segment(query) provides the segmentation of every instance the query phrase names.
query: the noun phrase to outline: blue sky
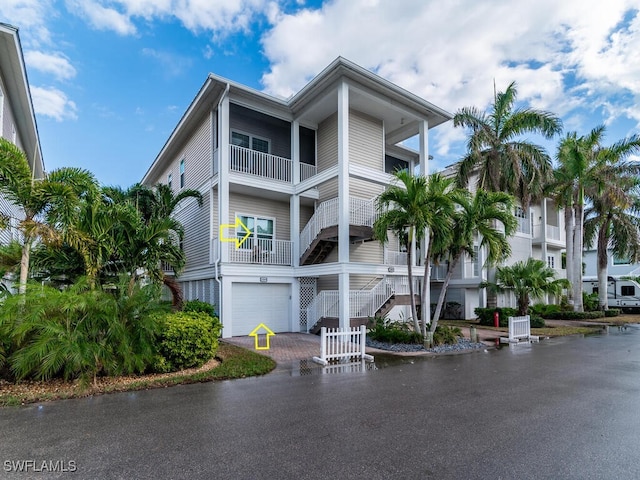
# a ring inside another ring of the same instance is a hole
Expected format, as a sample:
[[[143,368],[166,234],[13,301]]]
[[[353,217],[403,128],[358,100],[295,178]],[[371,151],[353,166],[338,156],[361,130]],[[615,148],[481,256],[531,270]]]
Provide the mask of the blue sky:
[[[91,170],[102,184],[128,186],[140,180],[210,72],[284,98],[295,92],[340,54],[451,112],[465,106],[486,107],[492,100],[494,79],[499,90],[516,80],[522,105],[553,111],[563,118],[565,130],[583,133],[604,122],[610,142],[640,132],[640,18],[637,1],[617,0],[530,0],[510,1],[354,0],[310,1],[296,0],[1,0],[0,21],[19,27],[47,171],[63,166],[79,166]],[[459,159],[464,149],[464,131],[445,124],[431,131],[432,172]],[[554,155],[555,141],[545,145]]]

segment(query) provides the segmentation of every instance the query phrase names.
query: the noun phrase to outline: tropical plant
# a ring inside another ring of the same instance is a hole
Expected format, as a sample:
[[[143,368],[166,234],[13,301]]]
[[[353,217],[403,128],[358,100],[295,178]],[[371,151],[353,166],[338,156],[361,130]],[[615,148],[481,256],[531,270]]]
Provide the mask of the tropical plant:
[[[430,294],[428,288],[430,284],[430,274],[433,252],[441,252],[452,242],[453,221],[456,203],[456,199],[466,191],[455,188],[454,180],[436,173],[429,176],[426,188],[426,193],[424,201],[427,213],[426,220],[428,231],[424,256],[424,275],[421,294],[422,320],[422,335],[425,339],[430,312]]]
[[[422,238],[427,227],[430,214],[427,199],[427,178],[423,176],[415,176],[407,170],[401,170],[394,173],[395,178],[401,183],[392,185],[377,197],[377,207],[380,215],[375,222],[373,228],[375,238],[384,244],[388,241],[388,232],[391,231],[400,238],[406,233],[407,243],[407,266],[409,286],[409,292],[411,300],[411,309],[415,331],[420,333],[414,289],[412,265],[412,243]]]
[[[16,219],[18,228],[22,235],[22,246],[19,281],[19,292],[24,293],[29,272],[30,254],[35,241],[39,239],[45,243],[56,243],[61,240],[55,224],[43,222],[43,215],[51,213],[60,219],[72,211],[78,200],[77,187],[95,182],[93,176],[86,170],[71,168],[65,168],[54,171],[45,179],[35,179],[29,167],[26,156],[22,150],[4,138],[0,138],[0,191],[20,212],[20,217]],[[3,212],[5,218],[8,212]]]
[[[531,201],[541,198],[544,187],[552,173],[551,159],[542,147],[521,138],[525,134],[540,134],[548,139],[559,133],[562,127],[560,119],[551,113],[528,108],[514,108],[517,96],[516,83],[512,82],[505,91],[495,94],[493,105],[487,114],[474,107],[466,107],[459,110],[454,117],[454,125],[468,128],[470,133],[467,145],[467,153],[459,163],[457,169],[457,179],[461,186],[466,186],[472,175],[478,173],[477,188],[493,191],[502,191],[510,193],[518,199],[526,210]]]
[[[441,261],[446,261],[448,266],[431,324],[430,331],[435,332],[446,296],[447,289],[455,269],[463,255],[467,254],[471,259],[475,258],[475,247],[486,250],[486,265],[495,265],[509,256],[511,251],[507,238],[515,233],[518,224],[512,213],[513,209],[513,196],[503,192],[492,192],[480,189],[473,194],[466,191],[458,194],[456,201],[459,206],[454,215],[451,239],[450,243],[438,253]]]
[[[480,287],[486,287],[500,293],[510,291],[514,293],[517,299],[518,309],[518,315],[528,315],[529,305],[531,300],[543,299],[546,294],[560,295],[562,290],[570,286],[566,279],[555,279],[556,271],[547,266],[545,262],[538,259],[530,258],[525,261],[517,262],[510,266],[498,267],[496,273],[496,283],[483,282]]]
[[[616,202],[626,197],[624,189],[627,182],[620,179],[636,175],[637,165],[621,161],[629,155],[638,151],[640,144],[637,136],[622,140],[609,147],[602,147],[605,131],[604,125],[595,128],[587,135],[579,137],[576,132],[570,132],[563,138],[558,147],[557,156],[559,166],[554,173],[554,178],[549,187],[554,193],[558,205],[565,208],[565,224],[567,243],[567,277],[573,286],[572,295],[575,311],[582,311],[582,255],[584,240],[584,221],[586,198],[600,203],[600,197],[606,192],[609,199],[605,203]]]

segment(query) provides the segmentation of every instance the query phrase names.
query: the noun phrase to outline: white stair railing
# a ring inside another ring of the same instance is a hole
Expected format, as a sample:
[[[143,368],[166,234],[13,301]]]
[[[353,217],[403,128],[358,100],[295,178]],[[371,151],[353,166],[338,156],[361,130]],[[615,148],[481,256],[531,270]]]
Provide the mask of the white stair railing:
[[[339,211],[339,201],[337,197],[321,203],[317,208],[313,216],[305,226],[300,235],[300,255],[306,251],[322,229],[333,226],[338,225]],[[375,199],[366,200],[354,197],[349,197],[349,224],[372,227],[377,217],[377,212],[375,206]]]
[[[394,276],[381,279],[371,290],[353,290],[349,292],[349,318],[360,317],[373,317],[380,308],[394,295],[409,295],[409,286],[408,277]],[[307,308],[307,322],[308,330],[316,324],[322,317],[339,317],[339,310],[340,296],[338,290],[324,290],[319,293]],[[414,295],[419,291],[418,279],[414,279]]]

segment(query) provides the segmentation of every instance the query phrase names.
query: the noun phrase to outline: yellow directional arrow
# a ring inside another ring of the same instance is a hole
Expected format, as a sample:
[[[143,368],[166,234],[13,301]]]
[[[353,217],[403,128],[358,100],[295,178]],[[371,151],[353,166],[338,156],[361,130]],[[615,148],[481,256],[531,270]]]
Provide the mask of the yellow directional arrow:
[[[255,338],[255,350],[269,350],[270,337],[276,334],[271,330],[263,323],[261,323],[248,335]],[[259,335],[266,335],[266,346],[259,346]],[[262,328],[265,332],[259,332]]]
[[[239,249],[242,244],[251,236],[252,232],[241,220],[239,217],[236,217],[235,224],[224,224],[220,225],[220,241],[225,242],[231,242],[236,244],[236,249]],[[224,237],[224,230],[233,228],[237,230],[239,226],[245,233],[243,237],[239,239],[237,234],[232,238]]]

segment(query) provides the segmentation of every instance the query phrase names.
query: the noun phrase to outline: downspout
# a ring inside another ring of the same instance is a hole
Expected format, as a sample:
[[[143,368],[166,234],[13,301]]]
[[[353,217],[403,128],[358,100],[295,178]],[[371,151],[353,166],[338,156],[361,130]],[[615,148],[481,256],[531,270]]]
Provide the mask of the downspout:
[[[221,248],[217,248],[217,258],[214,259],[214,267],[215,279],[218,284],[218,311],[221,312],[222,290],[222,282],[219,276],[218,265],[221,260]],[[229,92],[231,84],[227,83],[224,91],[218,103],[217,111],[219,116],[222,102]],[[219,118],[216,127],[218,131],[217,137],[219,142],[223,132],[220,131],[220,122]],[[218,184],[218,220],[220,217],[220,187]],[[218,175],[220,180],[220,172],[222,160],[220,159],[218,167],[219,168]],[[213,144],[214,140],[212,137],[212,152],[214,151],[215,145]]]

